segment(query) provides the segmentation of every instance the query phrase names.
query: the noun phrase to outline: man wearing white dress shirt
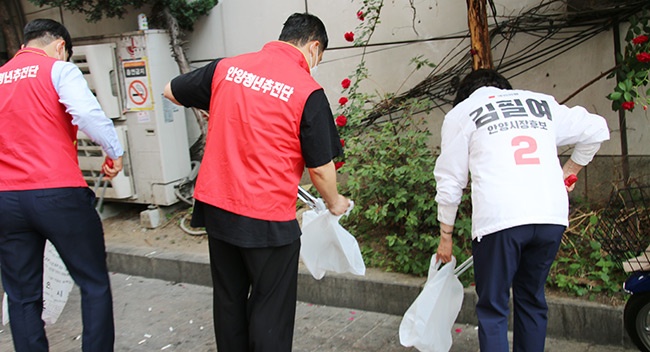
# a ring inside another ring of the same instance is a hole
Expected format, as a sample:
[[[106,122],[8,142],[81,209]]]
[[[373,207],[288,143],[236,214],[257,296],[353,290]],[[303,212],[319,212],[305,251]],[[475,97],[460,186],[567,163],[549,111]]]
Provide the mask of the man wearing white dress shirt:
[[[123,150],[111,120],[107,118],[76,65],[67,62],[72,54],[71,36],[62,24],[48,19],[35,19],[24,27],[24,44],[19,52],[0,69],[0,264],[3,287],[8,296],[9,315],[15,351],[48,351],[48,343],[41,317],[43,309],[43,258],[46,239],[54,245],[81,292],[82,318],[83,326],[82,351],[113,351],[114,329],[111,291],[107,268],[102,224],[94,207],[95,196],[85,181],[78,164],[76,138],[78,128],[101,146],[108,156],[101,169],[108,179],[121,171]]]

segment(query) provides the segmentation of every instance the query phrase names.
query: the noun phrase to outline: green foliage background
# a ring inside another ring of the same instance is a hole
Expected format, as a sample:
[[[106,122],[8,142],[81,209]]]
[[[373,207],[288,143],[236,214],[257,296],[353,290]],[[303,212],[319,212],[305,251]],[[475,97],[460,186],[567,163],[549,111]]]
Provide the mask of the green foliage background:
[[[29,1],[38,6],[60,6],[72,12],[78,12],[84,14],[89,22],[96,22],[104,18],[122,18],[125,13],[132,7],[136,9],[140,9],[144,6],[151,6],[152,12],[149,17],[156,18],[159,12],[166,8],[168,8],[173,16],[177,19],[179,26],[183,29],[191,31],[196,20],[200,17],[207,14],[213,7],[217,5],[218,0],[196,0],[192,1],[180,0],[31,0]]]

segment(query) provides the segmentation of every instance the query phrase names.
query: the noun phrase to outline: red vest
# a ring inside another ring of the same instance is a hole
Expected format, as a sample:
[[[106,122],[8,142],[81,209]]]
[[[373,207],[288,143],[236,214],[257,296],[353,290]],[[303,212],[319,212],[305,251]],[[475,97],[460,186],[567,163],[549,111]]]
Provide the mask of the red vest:
[[[295,219],[296,209],[297,187],[305,167],[301,151],[300,138],[300,123],[305,103],[310,94],[322,87],[311,77],[309,67],[305,57],[300,50],[288,43],[276,41],[265,44],[261,51],[224,59],[219,62],[214,73],[210,106],[210,117],[204,157],[200,168],[194,195],[198,200],[237,214],[268,221],[289,221]]]
[[[23,190],[70,187],[87,187],[78,165],[76,141],[77,127],[71,124],[72,117],[66,113],[66,108],[61,103],[52,82],[51,70],[56,59],[47,56],[43,50],[32,48],[21,49],[9,62],[0,68],[0,191]]]

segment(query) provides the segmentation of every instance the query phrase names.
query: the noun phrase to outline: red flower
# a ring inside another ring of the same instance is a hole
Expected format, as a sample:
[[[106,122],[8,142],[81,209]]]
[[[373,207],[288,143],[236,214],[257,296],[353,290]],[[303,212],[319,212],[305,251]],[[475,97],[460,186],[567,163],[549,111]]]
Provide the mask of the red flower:
[[[352,32],[346,32],[344,35],[345,40],[349,42],[353,42],[354,40],[354,33]]]
[[[643,107],[644,110],[647,110],[648,107],[645,105]]]
[[[347,78],[345,78],[341,83],[342,87],[345,89],[349,88],[350,84],[351,84],[351,80]]]
[[[346,97],[341,97],[339,100],[339,104],[341,105],[345,105],[348,101],[348,98]]]
[[[344,147],[345,147],[345,140],[344,139],[340,139],[341,146]]]
[[[636,57],[639,62],[646,63],[650,62],[650,53],[646,52],[644,52],[637,54]]]
[[[632,43],[637,45],[642,44],[648,41],[649,39],[650,38],[646,35],[640,35],[632,39]]]
[[[621,104],[622,109],[626,110],[630,110],[634,108],[635,103],[630,101],[626,101]]]
[[[347,117],[343,115],[339,115],[335,120],[336,125],[340,127],[342,127],[346,125],[347,123]]]
[[[365,18],[364,15],[363,11],[359,10],[357,13],[357,17],[360,21],[364,21]]]
[[[341,168],[345,163],[346,162],[340,161],[339,162],[335,162],[335,169],[337,170]]]

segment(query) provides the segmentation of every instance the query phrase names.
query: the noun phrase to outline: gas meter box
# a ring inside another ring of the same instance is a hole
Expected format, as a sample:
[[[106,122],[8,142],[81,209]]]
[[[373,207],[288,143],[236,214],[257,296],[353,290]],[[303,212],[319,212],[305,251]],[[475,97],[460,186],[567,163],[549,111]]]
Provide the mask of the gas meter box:
[[[105,199],[126,202],[168,206],[179,201],[174,188],[190,174],[191,169],[185,109],[174,104],[162,95],[166,83],[179,74],[179,69],[171,54],[168,33],[162,30],[145,30],[113,36],[104,36],[89,43],[79,40],[85,45],[76,45],[71,61],[80,67],[90,87],[105,112],[113,121],[125,150],[123,172],[112,181],[105,193]],[[80,166],[91,189],[98,179],[104,157],[102,149],[81,132],[78,136],[78,149]]]

